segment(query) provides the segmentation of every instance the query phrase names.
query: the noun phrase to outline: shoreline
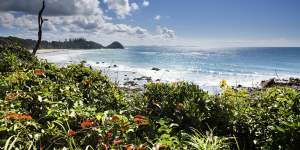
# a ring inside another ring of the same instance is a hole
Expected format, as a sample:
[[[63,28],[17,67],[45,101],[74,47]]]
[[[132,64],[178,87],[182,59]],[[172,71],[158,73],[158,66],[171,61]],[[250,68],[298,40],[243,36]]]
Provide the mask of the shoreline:
[[[268,76],[252,75],[248,76],[244,75],[236,75],[237,73],[230,75],[215,74],[210,72],[201,74],[196,82],[187,80],[189,77],[193,77],[193,74],[187,74],[187,78],[181,71],[168,70],[164,68],[159,68],[155,66],[150,67],[138,68],[134,68],[116,63],[110,62],[112,63],[105,62],[99,58],[99,61],[91,61],[87,58],[80,57],[84,54],[92,51],[75,50],[65,49],[42,49],[38,51],[37,55],[39,59],[46,59],[48,62],[57,64],[59,66],[63,66],[71,64],[78,64],[82,61],[86,61],[86,65],[94,69],[99,69],[104,74],[108,76],[112,82],[116,83],[120,88],[126,88],[142,90],[144,86],[147,82],[172,82],[185,81],[199,85],[199,87],[209,92],[216,93],[220,93],[219,83],[223,80],[228,81],[228,84],[234,87],[255,88],[259,88],[262,81],[268,80],[277,77],[275,76]],[[288,79],[292,76],[284,76],[280,79]],[[176,77],[178,74],[186,78],[178,78]]]

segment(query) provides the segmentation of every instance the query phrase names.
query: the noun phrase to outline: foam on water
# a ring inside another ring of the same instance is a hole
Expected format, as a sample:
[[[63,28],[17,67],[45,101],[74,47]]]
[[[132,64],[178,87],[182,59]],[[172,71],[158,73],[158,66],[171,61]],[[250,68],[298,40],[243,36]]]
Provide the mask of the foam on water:
[[[280,48],[268,49],[264,48],[250,49],[237,48],[233,49],[221,49],[217,50],[213,49],[204,50],[193,47],[191,50],[188,48],[177,49],[173,47],[131,47],[124,50],[60,50],[40,51],[38,57],[47,59],[50,62],[56,63],[60,65],[74,63],[80,63],[83,59],[90,65],[95,68],[99,68],[113,80],[117,82],[122,82],[131,76],[137,77],[140,76],[150,76],[154,81],[158,79],[165,82],[171,82],[183,80],[193,82],[207,89],[218,86],[221,80],[227,80],[231,85],[258,86],[261,81],[275,77],[279,75],[281,78],[300,77],[300,69],[297,69],[300,64],[300,49],[285,49],[283,54]],[[157,67],[161,69],[160,71],[155,71],[150,68]],[[112,66],[117,65],[117,67]]]

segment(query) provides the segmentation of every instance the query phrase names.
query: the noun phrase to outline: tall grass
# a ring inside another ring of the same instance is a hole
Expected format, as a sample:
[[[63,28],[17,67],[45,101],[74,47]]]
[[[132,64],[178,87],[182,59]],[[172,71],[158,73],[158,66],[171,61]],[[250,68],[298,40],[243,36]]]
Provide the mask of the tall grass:
[[[193,129],[193,133],[195,134],[189,135],[191,134],[187,134],[187,144],[191,146],[192,149],[197,150],[213,150],[226,149],[230,149],[230,142],[231,138],[226,137],[222,137],[214,136],[213,134],[213,130],[207,131],[206,134],[204,134],[195,129]]]

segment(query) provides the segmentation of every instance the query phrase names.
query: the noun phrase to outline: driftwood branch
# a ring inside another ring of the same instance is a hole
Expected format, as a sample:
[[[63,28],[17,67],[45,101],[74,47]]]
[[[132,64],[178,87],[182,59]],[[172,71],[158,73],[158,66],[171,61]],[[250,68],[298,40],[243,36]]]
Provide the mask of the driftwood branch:
[[[40,11],[39,10],[38,19],[38,25],[39,29],[38,34],[38,40],[34,48],[32,53],[34,54],[32,55],[35,55],[40,46],[41,41],[42,37],[42,28],[44,21],[43,17],[42,16],[43,13],[45,8],[45,0],[43,0],[42,7]]]

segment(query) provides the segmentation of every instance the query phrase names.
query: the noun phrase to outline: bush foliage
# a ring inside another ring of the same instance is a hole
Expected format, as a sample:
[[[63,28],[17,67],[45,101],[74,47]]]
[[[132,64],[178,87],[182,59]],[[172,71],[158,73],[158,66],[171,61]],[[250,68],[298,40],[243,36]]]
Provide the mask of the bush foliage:
[[[185,82],[167,83],[147,83],[143,92],[130,92],[121,90],[99,71],[90,69],[83,64],[71,65],[61,68],[44,60],[39,60],[18,46],[0,47],[0,148],[5,149],[64,149],[140,149],[262,149],[297,149],[300,144],[300,91],[289,87],[276,87],[260,90],[256,90],[250,93],[245,90],[236,90],[226,84],[223,80],[220,85],[223,90],[221,94],[213,95],[207,93],[194,84]]]

